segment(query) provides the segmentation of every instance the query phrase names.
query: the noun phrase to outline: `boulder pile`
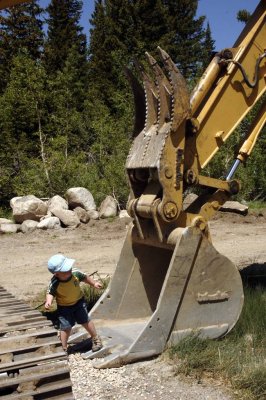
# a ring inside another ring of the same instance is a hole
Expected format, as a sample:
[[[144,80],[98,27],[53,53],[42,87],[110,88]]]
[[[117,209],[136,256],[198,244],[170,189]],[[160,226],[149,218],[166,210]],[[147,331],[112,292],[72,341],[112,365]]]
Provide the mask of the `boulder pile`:
[[[36,229],[57,229],[69,227],[75,228],[82,224],[87,224],[91,219],[96,220],[104,218],[111,218],[118,215],[118,206],[116,200],[111,196],[107,196],[101,204],[98,211],[93,197],[90,191],[83,187],[75,187],[67,190],[64,198],[58,195],[46,200],[40,199],[33,195],[29,195],[21,197],[15,197],[11,199],[10,204],[13,215],[13,219],[0,218],[0,233],[12,233],[21,232],[26,233],[34,231]],[[128,220],[129,216],[124,214],[127,212],[124,209],[120,217]]]

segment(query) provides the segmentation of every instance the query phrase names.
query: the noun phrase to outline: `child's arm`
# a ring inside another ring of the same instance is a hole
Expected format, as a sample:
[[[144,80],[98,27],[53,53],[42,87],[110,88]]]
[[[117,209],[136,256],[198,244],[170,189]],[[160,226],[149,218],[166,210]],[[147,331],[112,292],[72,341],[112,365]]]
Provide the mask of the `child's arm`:
[[[102,288],[102,284],[100,282],[96,281],[91,277],[87,275],[86,275],[85,279],[82,281],[87,284],[88,284],[93,287],[97,289],[101,289]]]
[[[54,297],[54,296],[48,293],[47,293],[46,297],[46,301],[44,307],[45,305],[45,309],[49,309],[51,307]]]

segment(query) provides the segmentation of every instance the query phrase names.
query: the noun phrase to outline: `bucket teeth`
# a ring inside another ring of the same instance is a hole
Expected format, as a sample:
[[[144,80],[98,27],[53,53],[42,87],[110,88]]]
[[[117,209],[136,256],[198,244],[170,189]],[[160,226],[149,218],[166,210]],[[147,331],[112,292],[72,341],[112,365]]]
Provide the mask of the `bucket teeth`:
[[[171,119],[172,123],[172,130],[174,131],[179,127],[180,121],[187,117],[189,117],[190,113],[190,107],[189,94],[185,80],[177,67],[174,63],[169,55],[162,49],[158,46],[158,50],[168,76],[172,89]]]
[[[151,79],[148,74],[144,71],[143,70],[142,75],[146,98],[146,114],[145,127],[145,131],[148,131],[153,125],[157,125],[158,123],[159,98],[157,92],[156,87]]]
[[[129,68],[125,68],[125,72],[128,79],[131,85],[133,93],[134,98],[135,110],[135,119],[134,128],[132,136],[135,137],[144,129],[145,123],[146,111],[145,113],[146,106],[145,93],[142,86],[141,85],[135,76],[134,76]]]
[[[149,53],[145,53],[147,60],[148,68],[144,67],[136,61],[133,62],[138,75],[142,81],[144,91],[135,77],[129,72],[128,74],[133,90],[135,102],[136,116],[134,134],[134,139],[127,158],[126,168],[144,168],[156,165],[161,162],[168,136],[173,132],[177,132],[181,123],[185,121],[190,115],[189,95],[185,81],[181,74],[167,53],[159,48],[159,52],[162,60],[162,68],[157,62]]]
[[[157,133],[164,124],[171,122],[171,128],[174,132],[178,128],[180,121],[186,118],[190,115],[189,95],[184,78],[168,54],[158,46],[158,50],[164,66],[164,70],[160,67],[158,63],[149,53],[145,53],[149,64],[152,70],[152,74],[147,73],[144,67],[138,61],[134,60],[134,64],[142,78],[143,83],[143,87],[129,69],[125,70],[132,87],[135,105],[135,121],[133,138],[143,131],[144,134],[151,134],[151,128],[153,127],[152,131]]]
[[[158,119],[159,130],[163,125],[165,123],[169,122],[171,117],[171,110],[172,98],[173,94],[172,92],[172,88],[168,80],[163,71],[157,62],[149,53],[145,53],[148,61],[153,71],[155,78],[155,82],[159,96]]]
[[[154,82],[144,68],[143,65],[136,61],[135,60],[135,65],[139,72],[140,72],[143,82],[144,89],[145,95],[145,108],[146,112],[145,125],[145,132],[146,132],[153,126],[157,124],[158,114],[158,95],[157,88]]]

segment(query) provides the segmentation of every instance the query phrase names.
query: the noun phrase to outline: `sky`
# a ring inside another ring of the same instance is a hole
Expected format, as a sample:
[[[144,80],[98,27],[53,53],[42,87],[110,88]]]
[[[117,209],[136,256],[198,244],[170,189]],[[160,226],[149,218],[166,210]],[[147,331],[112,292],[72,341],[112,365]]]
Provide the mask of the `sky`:
[[[241,9],[245,9],[252,13],[259,2],[259,0],[199,0],[198,7],[197,16],[205,16],[210,25],[212,37],[215,41],[216,50],[219,51],[227,47],[232,47],[242,30],[244,25],[236,20],[237,12]],[[84,32],[89,36],[89,20],[94,8],[94,0],[83,0],[83,10],[80,23],[84,28]],[[48,0],[39,0],[42,7],[46,6],[51,2]]]

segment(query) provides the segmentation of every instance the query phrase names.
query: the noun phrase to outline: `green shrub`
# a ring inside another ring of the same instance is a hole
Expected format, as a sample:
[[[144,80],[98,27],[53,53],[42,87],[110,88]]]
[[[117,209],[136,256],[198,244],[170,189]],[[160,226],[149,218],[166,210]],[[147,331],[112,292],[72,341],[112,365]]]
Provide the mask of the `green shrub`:
[[[248,207],[251,209],[256,210],[265,209],[266,207],[266,203],[263,201],[251,201],[253,202],[248,202]]]
[[[83,294],[87,304],[87,307],[88,311],[94,306],[107,287],[110,279],[109,277],[103,279],[98,275],[97,279],[102,283],[102,289],[96,289],[93,287],[92,287],[89,285],[84,284],[81,286]]]

